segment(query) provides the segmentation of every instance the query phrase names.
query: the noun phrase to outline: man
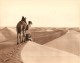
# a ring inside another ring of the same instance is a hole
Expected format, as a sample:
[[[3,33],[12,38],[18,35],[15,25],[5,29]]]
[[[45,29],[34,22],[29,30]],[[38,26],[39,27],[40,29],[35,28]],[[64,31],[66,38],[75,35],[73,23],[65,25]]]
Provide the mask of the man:
[[[31,20],[30,22],[29,20],[26,28],[26,41],[30,40],[31,42],[32,40],[30,30],[30,28],[32,24]]]

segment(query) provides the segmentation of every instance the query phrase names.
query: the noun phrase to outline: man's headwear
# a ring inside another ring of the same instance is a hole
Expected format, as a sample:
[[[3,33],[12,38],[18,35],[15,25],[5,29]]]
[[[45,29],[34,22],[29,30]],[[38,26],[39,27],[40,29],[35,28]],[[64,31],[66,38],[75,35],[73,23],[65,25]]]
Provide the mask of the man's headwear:
[[[32,24],[32,21],[28,21],[29,24]]]

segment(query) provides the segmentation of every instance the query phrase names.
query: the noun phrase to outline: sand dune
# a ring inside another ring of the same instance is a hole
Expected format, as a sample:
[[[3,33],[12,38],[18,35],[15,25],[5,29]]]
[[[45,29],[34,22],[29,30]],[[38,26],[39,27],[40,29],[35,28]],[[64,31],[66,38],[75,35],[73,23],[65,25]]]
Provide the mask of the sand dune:
[[[72,30],[69,31],[64,35],[52,41],[45,44],[47,46],[55,48],[69,52],[80,56],[80,33]]]
[[[21,53],[21,57],[23,61],[23,63],[79,63],[80,62],[80,58],[77,56],[63,51],[55,49],[56,48],[51,48],[46,46],[40,45],[33,42],[28,42],[24,47]]]
[[[16,29],[14,28],[8,28],[12,33],[17,34]]]
[[[68,31],[66,30],[52,30],[54,31],[50,31],[38,32],[33,32],[31,33],[33,40],[37,43],[42,45],[57,38],[58,38],[63,35]]]
[[[7,40],[5,36],[3,35],[1,31],[0,32],[0,42],[5,41]]]
[[[5,27],[6,28],[1,29],[0,32],[0,42],[13,39],[16,39],[16,31],[14,29]]]
[[[26,44],[23,49],[21,53],[21,59],[22,57],[23,62],[20,60],[19,62],[20,55],[16,60],[17,55],[19,55],[20,53],[21,52],[17,53],[19,51],[16,45],[15,44],[16,44],[16,32],[15,28],[5,28],[7,27],[0,29],[0,44],[1,46],[0,51],[1,57],[0,55],[0,60],[5,60],[7,61],[3,61],[2,63],[6,62],[7,63],[12,63],[10,62],[15,63],[13,62],[18,63],[21,61],[21,63],[78,63],[80,62],[80,57],[78,56],[77,55],[79,55],[80,51],[80,45],[79,47],[80,42],[80,38],[79,40],[80,34],[78,32],[74,31],[70,31],[61,37],[58,37],[60,38],[54,40],[50,42],[45,44],[46,45],[48,46],[46,46],[37,44],[34,42],[30,42],[30,41],[26,43]],[[49,39],[52,37],[49,38],[49,35],[47,37],[41,38],[41,40],[45,38],[47,39]],[[15,52],[17,49],[16,55],[12,55],[15,54],[14,50]],[[57,37],[58,35],[58,33],[56,33],[54,36],[56,35]],[[44,31],[45,35],[46,35],[48,34],[50,33],[45,33]],[[5,46],[3,42],[3,41],[5,41]],[[8,62],[6,59],[9,59]],[[21,49],[20,47],[19,47],[21,51],[22,46]],[[13,57],[16,59],[11,58]],[[9,45],[10,47],[10,48],[8,47]],[[39,37],[39,32],[38,35]],[[46,47],[49,46],[51,47]],[[12,53],[10,52],[13,51]],[[48,31],[50,31],[49,29]],[[22,45],[21,43],[20,45]],[[13,46],[15,45],[15,47]],[[9,55],[8,53],[9,51]],[[72,54],[73,52],[74,54]],[[74,55],[75,53],[76,55]],[[4,56],[6,55],[6,57]],[[10,41],[7,41],[8,40]],[[70,52],[72,53],[69,53]],[[5,55],[4,54],[5,52]]]

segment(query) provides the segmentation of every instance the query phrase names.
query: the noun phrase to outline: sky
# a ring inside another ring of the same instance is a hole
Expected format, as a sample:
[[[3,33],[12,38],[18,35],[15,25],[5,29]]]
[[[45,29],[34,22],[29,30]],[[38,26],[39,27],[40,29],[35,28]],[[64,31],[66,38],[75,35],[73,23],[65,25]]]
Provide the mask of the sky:
[[[33,25],[31,26],[36,27],[78,27],[80,26],[79,17],[80,17],[79,13],[80,15],[79,11],[80,13],[79,9],[80,11],[79,6],[80,8],[79,3],[80,3],[79,0],[0,0],[0,26],[13,26],[15,27],[19,21],[20,21],[22,16],[25,16],[27,19],[28,22],[29,20],[33,22]]]

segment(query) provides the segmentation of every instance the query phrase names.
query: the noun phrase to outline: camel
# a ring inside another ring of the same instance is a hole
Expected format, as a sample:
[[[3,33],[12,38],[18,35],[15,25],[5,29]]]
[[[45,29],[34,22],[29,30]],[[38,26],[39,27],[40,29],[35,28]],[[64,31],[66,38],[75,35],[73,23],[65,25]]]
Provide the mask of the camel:
[[[25,38],[26,34],[25,35],[26,31],[26,25],[27,27],[26,17],[25,19],[23,15],[21,21],[18,22],[16,27],[17,35],[17,44],[24,42],[25,42]]]

